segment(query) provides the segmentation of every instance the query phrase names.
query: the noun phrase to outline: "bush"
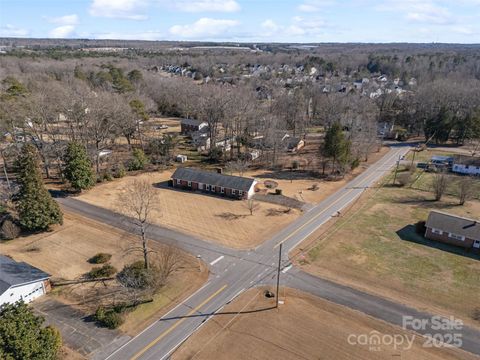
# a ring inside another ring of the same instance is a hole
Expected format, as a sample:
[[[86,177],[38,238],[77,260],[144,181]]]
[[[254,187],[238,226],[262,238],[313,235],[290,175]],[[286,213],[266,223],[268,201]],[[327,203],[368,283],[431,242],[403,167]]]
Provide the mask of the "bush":
[[[399,185],[403,187],[409,185],[411,180],[411,174],[409,173],[400,173],[402,174],[398,174],[397,179]]]
[[[96,279],[110,277],[116,273],[117,272],[116,268],[109,264],[105,264],[101,267],[96,267],[94,268],[85,275],[89,279]]]
[[[107,262],[111,259],[112,255],[107,253],[98,253],[88,260],[89,263],[96,264],[102,264]]]
[[[350,165],[351,169],[352,170],[353,170],[359,166],[360,164],[360,159],[358,158],[354,158],[356,159],[353,159]]]
[[[20,229],[12,220],[8,219],[5,219],[3,223],[0,230],[0,238],[7,240],[12,240],[16,238],[20,235]]]
[[[151,267],[149,269],[145,269],[143,261],[138,261],[124,267],[121,272],[118,273],[117,278],[120,283],[126,287],[141,289],[145,289],[151,287],[155,287],[157,283],[158,279],[158,269]]]
[[[415,224],[415,232],[420,235],[423,236],[425,235],[426,227],[426,222],[424,221],[420,221]]]
[[[139,149],[134,149],[133,152],[133,157],[130,161],[128,167],[129,171],[143,170],[148,162],[148,159],[143,150]]]
[[[118,166],[116,166],[114,173],[114,177],[117,178],[123,178],[126,174],[126,170],[123,164],[120,163]]]
[[[95,320],[98,322],[102,325],[110,329],[115,329],[119,327],[124,321],[123,317],[119,313],[114,310],[116,309],[106,309],[102,306],[99,306],[96,311],[95,314]]]
[[[103,175],[103,180],[106,181],[112,181],[113,179],[113,177],[111,173],[109,172],[111,171],[106,171]]]

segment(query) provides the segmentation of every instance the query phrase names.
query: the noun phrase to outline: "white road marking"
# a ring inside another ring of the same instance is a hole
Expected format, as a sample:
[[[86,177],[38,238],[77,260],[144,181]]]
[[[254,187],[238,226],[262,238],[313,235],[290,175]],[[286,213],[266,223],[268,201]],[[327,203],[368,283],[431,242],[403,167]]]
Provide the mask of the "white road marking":
[[[210,263],[211,266],[215,265],[217,262],[221,261],[224,257],[223,255],[219,257],[218,258],[211,262]]]

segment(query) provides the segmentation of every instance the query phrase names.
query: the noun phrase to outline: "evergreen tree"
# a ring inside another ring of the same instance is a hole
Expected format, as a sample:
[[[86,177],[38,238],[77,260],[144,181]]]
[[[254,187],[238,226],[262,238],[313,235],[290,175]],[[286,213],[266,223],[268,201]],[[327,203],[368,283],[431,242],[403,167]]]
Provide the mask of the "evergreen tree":
[[[68,145],[64,159],[65,163],[64,175],[74,189],[79,191],[90,188],[95,184],[95,180],[91,162],[87,154],[85,147],[76,142],[72,142]]]
[[[29,230],[46,230],[50,225],[58,223],[63,224],[63,217],[60,209],[58,205],[53,199],[44,185],[40,169],[37,151],[35,147],[29,143],[23,146],[20,156],[16,161],[17,174],[17,178],[20,185],[20,189],[16,204],[20,219],[20,224],[25,228]]]
[[[15,304],[7,304],[0,307],[0,359],[11,360],[37,359],[40,360],[55,360],[62,343],[61,336],[57,329],[50,326],[42,327],[44,321],[43,317],[37,316],[30,310],[24,302],[19,302]]]
[[[325,139],[322,150],[324,156],[328,157],[332,159],[332,173],[334,173],[337,163],[344,164],[347,162],[350,155],[350,143],[346,140],[341,127],[340,123],[334,123],[327,131],[325,135]]]

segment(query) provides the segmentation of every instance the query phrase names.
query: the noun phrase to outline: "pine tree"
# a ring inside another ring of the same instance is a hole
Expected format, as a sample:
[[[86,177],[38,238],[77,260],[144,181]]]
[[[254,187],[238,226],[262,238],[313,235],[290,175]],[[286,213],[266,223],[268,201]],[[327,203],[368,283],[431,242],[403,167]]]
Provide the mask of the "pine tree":
[[[22,302],[14,304],[6,304],[0,307],[0,359],[18,360],[29,359],[55,360],[62,343],[61,335],[57,329],[50,326],[43,327],[44,318],[36,315],[30,310],[26,304]]]
[[[17,178],[20,185],[20,189],[16,204],[20,219],[20,224],[28,230],[46,230],[52,224],[63,224],[63,218],[62,213],[58,205],[53,199],[44,185],[39,164],[37,149],[32,144],[25,144],[16,163],[17,173]]]
[[[64,175],[74,189],[78,191],[90,188],[95,184],[95,180],[91,162],[87,154],[85,147],[80,144],[75,142],[72,142],[68,145],[64,159],[65,163]]]
[[[334,123],[327,131],[325,135],[325,141],[322,150],[324,156],[332,158],[332,173],[334,173],[336,166],[337,162],[341,164],[345,164],[347,162],[350,155],[350,143],[346,140],[341,127],[339,123]]]

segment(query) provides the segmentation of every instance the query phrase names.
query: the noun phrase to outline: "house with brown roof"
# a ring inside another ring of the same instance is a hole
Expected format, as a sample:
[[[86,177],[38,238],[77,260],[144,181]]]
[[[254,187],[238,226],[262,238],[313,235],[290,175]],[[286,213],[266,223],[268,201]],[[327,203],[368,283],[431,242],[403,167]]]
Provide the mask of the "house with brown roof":
[[[427,220],[425,236],[428,239],[437,241],[469,249],[480,251],[480,221],[438,211],[431,211]]]
[[[181,167],[176,169],[171,178],[173,187],[194,191],[200,191],[206,193],[239,199],[249,199],[254,195],[256,182],[256,179],[237,176],[224,175],[220,172],[205,171],[186,167]]]

